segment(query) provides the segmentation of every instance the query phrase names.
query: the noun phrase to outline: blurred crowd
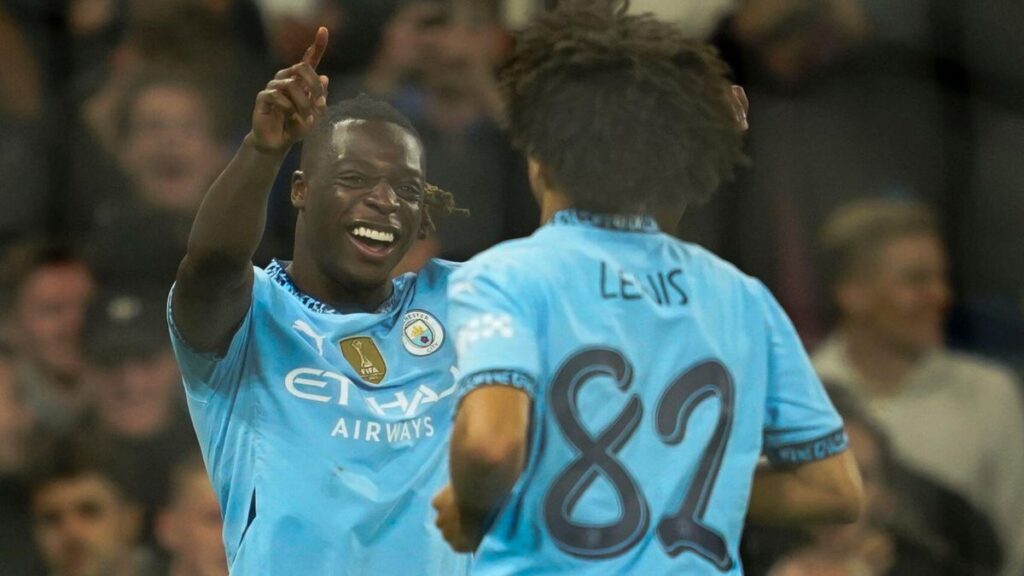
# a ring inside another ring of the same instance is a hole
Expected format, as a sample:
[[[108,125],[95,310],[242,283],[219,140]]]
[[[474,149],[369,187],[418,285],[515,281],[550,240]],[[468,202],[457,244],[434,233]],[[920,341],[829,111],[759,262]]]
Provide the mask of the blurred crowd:
[[[365,93],[387,99],[412,120],[425,142],[429,181],[453,193],[472,216],[440,223],[437,235],[417,242],[402,269],[414,269],[429,256],[462,261],[502,240],[529,234],[538,224],[522,157],[504,138],[496,73],[513,45],[512,32],[545,0],[0,0],[0,416],[0,575],[226,575],[217,499],[205,475],[166,332],[165,301],[199,201],[246,133],[254,97],[276,70],[298,60],[318,24],[330,27],[332,39],[319,71],[330,76],[331,102]],[[810,531],[750,527],[742,545],[749,575],[1024,575],[1024,407],[1020,377],[1024,362],[1024,203],[1024,72],[1017,23],[1024,22],[1024,3],[1006,0],[634,0],[633,10],[653,10],[718,47],[750,98],[749,168],[706,206],[693,208],[675,234],[710,248],[769,285],[792,317],[845,420],[867,487],[869,513],[852,527]],[[293,149],[274,189],[258,264],[289,256],[294,222],[287,186],[300,152]]]

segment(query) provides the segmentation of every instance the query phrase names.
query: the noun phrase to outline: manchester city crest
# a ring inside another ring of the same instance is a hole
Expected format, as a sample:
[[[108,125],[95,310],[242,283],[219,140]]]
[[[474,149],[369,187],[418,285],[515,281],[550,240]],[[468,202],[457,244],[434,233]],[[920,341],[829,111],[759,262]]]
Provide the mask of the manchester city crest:
[[[408,311],[404,317],[402,341],[405,348],[408,352],[416,356],[425,356],[432,353],[442,346],[444,339],[444,330],[439,321],[433,315],[421,310]]]

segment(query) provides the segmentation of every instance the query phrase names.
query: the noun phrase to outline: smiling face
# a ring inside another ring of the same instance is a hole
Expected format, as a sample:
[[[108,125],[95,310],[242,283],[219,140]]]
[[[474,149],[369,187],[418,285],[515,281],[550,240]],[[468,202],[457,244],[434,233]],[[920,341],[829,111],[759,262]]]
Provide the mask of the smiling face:
[[[153,85],[141,91],[132,107],[130,124],[121,156],[121,162],[144,200],[162,208],[191,213],[199,204],[207,188],[225,161],[224,153],[215,136],[211,114],[199,92],[188,87],[173,85]]]
[[[935,234],[919,233],[892,239],[884,244],[872,260],[839,287],[839,303],[847,321],[860,327],[895,349],[913,355],[920,354],[941,345],[944,338],[944,324],[951,301],[948,257],[941,241]]]
[[[319,147],[306,151],[303,163],[304,172],[296,172],[293,182],[292,200],[299,213],[296,237],[296,262],[300,262],[300,252],[306,252],[315,264],[318,274],[350,290],[370,289],[388,282],[392,272],[421,231],[425,184],[421,145],[414,135],[402,127],[385,121],[349,119],[336,123],[325,139],[313,143]]]

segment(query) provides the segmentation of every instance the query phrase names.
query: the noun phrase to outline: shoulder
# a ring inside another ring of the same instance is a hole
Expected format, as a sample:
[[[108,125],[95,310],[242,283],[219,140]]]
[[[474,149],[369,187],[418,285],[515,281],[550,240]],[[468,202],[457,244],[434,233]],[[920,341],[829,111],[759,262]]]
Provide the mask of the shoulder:
[[[432,258],[416,273],[417,281],[421,283],[427,283],[434,284],[447,282],[449,277],[464,265],[461,263],[436,258]]]
[[[526,279],[522,272],[530,272],[529,276],[534,276],[556,263],[558,259],[549,254],[547,258],[541,257],[543,247],[531,237],[503,242],[480,253],[462,265],[454,276],[455,280],[463,280],[483,275],[510,278]]]
[[[972,354],[955,351],[944,350],[940,352],[939,360],[936,364],[936,369],[947,375],[964,386],[970,388],[973,394],[985,395],[991,398],[993,402],[1001,402],[1020,399],[1020,383],[1017,377],[1008,367],[983,357]]]
[[[686,272],[697,278],[723,300],[729,294],[741,302],[752,302],[773,312],[775,300],[767,286],[760,280],[743,272],[735,265],[701,246],[680,240],[669,235],[665,235],[671,249],[677,252]]]
[[[764,285],[757,279],[743,272],[734,264],[715,254],[709,250],[701,246],[674,238],[669,236],[669,241],[680,251],[692,267],[728,282],[733,282],[748,288],[764,289]]]

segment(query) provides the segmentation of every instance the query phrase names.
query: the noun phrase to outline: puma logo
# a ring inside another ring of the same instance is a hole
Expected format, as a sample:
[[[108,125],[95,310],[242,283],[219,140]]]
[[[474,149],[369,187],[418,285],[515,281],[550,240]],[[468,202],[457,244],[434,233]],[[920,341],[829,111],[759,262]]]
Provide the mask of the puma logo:
[[[323,355],[323,348],[324,336],[316,333],[309,324],[302,320],[297,320],[293,323],[292,328],[301,333],[309,337],[315,341],[318,353],[322,358]]]

